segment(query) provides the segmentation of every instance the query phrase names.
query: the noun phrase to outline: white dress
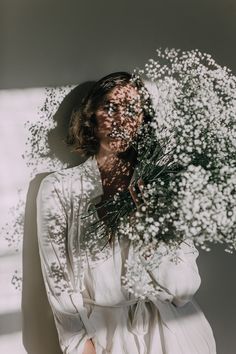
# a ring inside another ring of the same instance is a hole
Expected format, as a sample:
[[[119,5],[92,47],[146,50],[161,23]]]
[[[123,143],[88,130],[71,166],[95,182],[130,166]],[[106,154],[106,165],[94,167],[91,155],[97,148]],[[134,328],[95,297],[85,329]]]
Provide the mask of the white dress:
[[[42,180],[37,197],[37,219],[38,237],[42,271],[48,297],[53,313],[62,351],[67,354],[82,354],[86,340],[92,338],[97,354],[216,354],[215,340],[210,325],[193,297],[201,282],[196,262],[198,251],[190,241],[181,244],[180,256],[181,262],[177,264],[173,263],[166,257],[162,262],[152,273],[152,279],[164,288],[161,295],[156,297],[151,296],[143,300],[128,293],[121,284],[121,277],[124,271],[124,254],[129,257],[134,257],[132,245],[115,240],[112,247],[108,244],[102,249],[104,239],[95,238],[96,232],[92,231],[89,227],[93,221],[98,219],[97,212],[91,214],[90,210],[100,201],[103,190],[101,178],[96,159],[92,156],[79,166],[52,173]],[[146,277],[147,273],[143,268],[143,273]],[[94,251],[90,251],[95,244]]]

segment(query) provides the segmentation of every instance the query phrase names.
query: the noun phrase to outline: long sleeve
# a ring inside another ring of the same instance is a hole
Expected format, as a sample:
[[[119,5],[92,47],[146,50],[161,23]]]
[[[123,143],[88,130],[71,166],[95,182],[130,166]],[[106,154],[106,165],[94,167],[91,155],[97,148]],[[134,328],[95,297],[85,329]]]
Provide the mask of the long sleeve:
[[[37,225],[39,250],[42,272],[49,302],[52,309],[62,351],[67,354],[78,354],[83,353],[84,345],[86,341],[89,337],[81,317],[85,310],[80,292],[76,290],[73,280],[73,270],[68,257],[67,243],[68,233],[68,217],[63,200],[63,196],[61,184],[54,172],[42,180],[37,197]]]
[[[177,307],[182,306],[189,302],[198,289],[201,283],[201,280],[196,262],[196,260],[199,254],[198,250],[195,247],[192,240],[189,239],[182,242],[179,249],[177,254],[178,258],[178,262],[177,263],[171,260],[171,256],[165,256],[161,262],[158,267],[151,271],[149,273],[153,280],[164,289],[166,290],[166,294],[169,294],[168,299],[170,301]]]

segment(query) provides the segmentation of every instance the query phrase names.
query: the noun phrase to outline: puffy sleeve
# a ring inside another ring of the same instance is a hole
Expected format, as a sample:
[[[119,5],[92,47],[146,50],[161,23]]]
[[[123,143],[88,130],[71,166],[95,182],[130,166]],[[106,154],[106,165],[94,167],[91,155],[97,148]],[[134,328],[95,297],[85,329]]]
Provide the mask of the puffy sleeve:
[[[199,254],[198,250],[195,247],[191,239],[187,239],[180,244],[180,248],[177,252],[177,262],[173,261],[170,256],[164,256],[159,266],[148,272],[153,280],[155,282],[162,287],[168,296],[168,300],[172,302],[176,307],[182,306],[189,302],[198,289],[201,283],[201,279],[199,273],[197,265],[196,260]]]
[[[85,342],[89,337],[81,317],[81,313],[83,313],[84,309],[80,294],[75,288],[73,282],[73,273],[68,258],[67,242],[68,234],[68,217],[63,199],[62,188],[58,179],[54,172],[43,179],[40,185],[36,201],[37,205],[37,226],[39,250],[42,272],[48,299],[52,309],[62,351],[67,354],[75,354],[83,353]]]

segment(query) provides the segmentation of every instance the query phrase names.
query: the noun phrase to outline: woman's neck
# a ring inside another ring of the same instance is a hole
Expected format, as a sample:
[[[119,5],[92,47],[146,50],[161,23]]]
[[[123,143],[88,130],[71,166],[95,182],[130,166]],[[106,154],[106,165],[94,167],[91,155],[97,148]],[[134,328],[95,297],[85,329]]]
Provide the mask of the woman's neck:
[[[128,188],[136,163],[136,155],[133,149],[130,151],[125,153],[115,154],[109,154],[99,153],[95,155],[100,172],[103,186],[105,194],[111,195],[115,193],[120,190],[124,190]]]

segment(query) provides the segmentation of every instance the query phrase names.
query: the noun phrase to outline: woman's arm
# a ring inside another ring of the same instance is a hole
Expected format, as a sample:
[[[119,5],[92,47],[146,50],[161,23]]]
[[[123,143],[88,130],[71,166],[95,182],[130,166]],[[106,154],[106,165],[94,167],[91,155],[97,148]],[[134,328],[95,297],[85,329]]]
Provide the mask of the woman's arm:
[[[191,239],[187,239],[181,243],[178,253],[179,261],[177,264],[171,260],[170,256],[165,256],[159,266],[153,270],[148,272],[152,280],[163,289],[160,299],[172,302],[176,307],[185,305],[192,297],[196,292],[200,286],[201,280],[196,262],[199,252],[195,247]],[[142,202],[137,196],[133,184],[130,185],[129,190],[136,207],[139,208],[143,203],[146,204],[146,202],[143,190],[145,186],[142,179],[140,178],[137,183],[142,198]],[[146,261],[144,258],[144,265]]]
[[[59,337],[59,341],[63,352],[67,354],[71,353],[82,354],[84,350],[86,341],[90,338],[87,333],[86,329],[80,315],[85,309],[81,300],[81,294],[74,289],[73,278],[73,271],[68,261],[67,243],[68,233],[67,216],[63,200],[63,196],[61,184],[54,172],[43,179],[40,186],[37,197],[37,224],[39,251],[41,262],[41,266],[48,298],[50,304],[52,309]]]
[[[83,353],[81,354],[96,354],[94,345],[92,341],[93,340],[88,339],[90,340],[87,340],[85,344]]]
[[[189,302],[200,286],[201,280],[198,270],[196,260],[199,254],[198,250],[195,247],[192,240],[189,239],[182,242],[179,249],[178,254],[178,263],[171,261],[171,256],[165,256],[159,266],[152,271],[148,272],[153,280],[162,287],[167,290],[167,293],[173,296],[169,299],[176,307],[182,306]]]

